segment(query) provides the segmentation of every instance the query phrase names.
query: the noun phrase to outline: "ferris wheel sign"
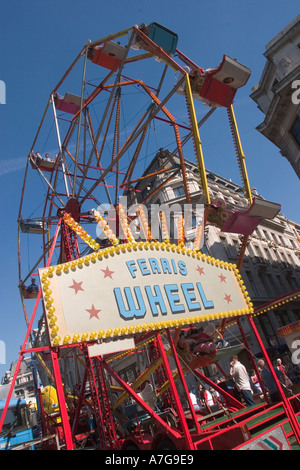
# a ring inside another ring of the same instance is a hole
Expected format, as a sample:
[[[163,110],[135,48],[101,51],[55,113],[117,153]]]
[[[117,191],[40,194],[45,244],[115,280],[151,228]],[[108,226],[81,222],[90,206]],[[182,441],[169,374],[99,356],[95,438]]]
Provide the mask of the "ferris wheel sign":
[[[116,246],[95,252],[83,258],[59,265],[41,269],[39,271],[50,337],[53,346],[73,343],[122,338],[143,332],[250,314],[254,309],[236,265],[221,261],[181,246],[155,242],[139,242]]]

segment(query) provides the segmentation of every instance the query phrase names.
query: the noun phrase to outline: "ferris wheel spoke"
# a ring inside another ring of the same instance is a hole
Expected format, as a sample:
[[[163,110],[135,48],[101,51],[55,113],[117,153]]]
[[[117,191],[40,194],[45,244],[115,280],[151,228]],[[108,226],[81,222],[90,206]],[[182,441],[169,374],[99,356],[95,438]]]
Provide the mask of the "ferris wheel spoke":
[[[59,129],[57,117],[55,104],[54,101],[54,97],[52,93],[51,98],[51,102],[54,116],[56,132],[59,149],[59,157],[63,173],[64,182],[67,196],[69,197],[70,194],[67,182],[65,167],[63,159],[63,153]]]
[[[124,185],[128,185],[128,181],[132,176],[140,151],[148,130],[150,123],[150,121],[147,127],[146,125],[141,137],[136,150],[130,163],[126,174],[121,185],[121,187]],[[156,94],[157,98],[159,94],[168,68],[168,65],[166,64],[159,83]],[[154,102],[153,102],[149,110],[148,109],[141,119],[140,121],[141,123],[148,112],[151,116],[151,114],[155,106]]]
[[[25,276],[23,280],[19,279],[23,286],[26,282],[29,279],[32,274],[38,267],[43,259],[49,252],[51,248],[54,237],[52,237],[47,243],[45,247],[43,252],[34,265],[29,271],[27,275]]]
[[[144,130],[149,124],[152,120],[162,109],[171,97],[182,84],[185,78],[184,75],[175,85],[173,88],[164,99],[157,107],[153,109],[150,115],[143,125],[133,133],[131,135],[124,144],[117,155],[115,159],[107,168],[104,172],[93,185],[82,199],[82,202],[84,202],[103,180],[103,179],[110,171],[132,144]]]
[[[129,166],[126,174],[121,185],[121,187],[128,184],[128,179],[130,179],[134,170],[136,164],[144,141],[149,127],[150,122],[145,128],[135,151],[132,159]]]
[[[85,86],[86,69],[87,63],[88,47],[86,47],[85,52],[84,65],[83,70],[82,85],[81,90],[80,105],[79,118],[77,136],[76,150],[75,163],[74,173],[73,186],[72,194],[75,198],[76,186],[77,166],[79,158],[80,135],[81,133],[81,125],[83,109],[84,94]]]
[[[88,120],[89,124],[88,129],[90,134],[90,138],[94,146],[95,138],[95,137],[91,120],[90,114],[88,111]],[[104,178],[105,189],[108,200],[110,204],[112,204],[112,200],[110,194],[109,189],[106,183],[106,181]],[[97,163],[99,164],[100,157],[97,150],[97,146],[95,152],[96,150]],[[100,172],[102,175],[103,170],[99,167]]]
[[[125,48],[125,52],[122,59],[111,93],[106,107],[102,117],[101,123],[100,123],[92,150],[89,157],[88,163],[86,167],[85,173],[82,180],[76,195],[78,199],[79,198],[85,178],[86,178],[87,170],[90,165],[102,130],[111,102],[113,99],[116,90],[120,80],[122,70],[127,56],[129,51],[135,35],[134,31],[132,31],[128,43]],[[87,196],[85,195],[84,200]]]

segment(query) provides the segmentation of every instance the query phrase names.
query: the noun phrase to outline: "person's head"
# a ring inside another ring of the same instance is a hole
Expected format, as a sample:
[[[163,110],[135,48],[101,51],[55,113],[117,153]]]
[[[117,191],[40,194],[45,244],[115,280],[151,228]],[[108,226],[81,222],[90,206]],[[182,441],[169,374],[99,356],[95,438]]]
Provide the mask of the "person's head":
[[[35,284],[35,278],[31,278],[32,285],[33,284]]]
[[[279,357],[276,361],[277,366],[281,366],[282,364],[282,362],[280,358]]]
[[[235,355],[231,357],[230,364],[233,365],[238,362],[238,356]]]
[[[259,359],[261,360],[258,360],[257,364],[260,369],[263,369],[265,367],[265,363],[263,359]]]

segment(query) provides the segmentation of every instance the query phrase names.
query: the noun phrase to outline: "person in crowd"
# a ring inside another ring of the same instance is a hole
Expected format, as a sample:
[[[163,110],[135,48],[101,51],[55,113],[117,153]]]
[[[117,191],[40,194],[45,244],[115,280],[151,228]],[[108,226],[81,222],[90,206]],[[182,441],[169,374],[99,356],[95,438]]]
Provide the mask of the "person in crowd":
[[[282,400],[281,399],[280,393],[277,387],[273,377],[269,369],[266,367],[265,363],[266,362],[262,359],[257,362],[257,363],[262,380],[265,386],[269,393],[271,403],[277,403]],[[277,369],[274,369],[278,379],[281,383],[284,383],[284,376],[282,372]]]
[[[197,398],[195,393],[194,390],[190,390],[189,394],[191,401],[191,402],[193,406],[195,411],[200,411],[200,407],[197,401]]]
[[[214,399],[213,397],[212,390],[213,392],[212,388],[208,389],[205,389],[204,393],[204,397],[205,405],[207,409],[207,410],[210,414],[213,410],[214,405],[216,404]]]
[[[286,369],[282,362],[282,361],[279,357],[276,361],[275,368],[276,369],[282,373],[284,377],[284,383],[287,388],[290,388],[293,384],[291,380],[288,376],[286,372]]]
[[[201,408],[205,407],[205,395],[204,397],[205,390],[202,384],[199,384],[198,389],[198,395],[197,399],[198,403]]]
[[[233,379],[235,383],[236,388],[241,394],[243,398],[248,406],[253,406],[255,403],[252,396],[250,381],[247,371],[244,365],[239,361],[237,356],[232,356],[230,364],[230,375]]]
[[[262,394],[262,388],[261,388],[259,380],[256,373],[254,369],[252,369],[250,373],[250,379],[253,385],[253,387],[254,393],[258,394]]]

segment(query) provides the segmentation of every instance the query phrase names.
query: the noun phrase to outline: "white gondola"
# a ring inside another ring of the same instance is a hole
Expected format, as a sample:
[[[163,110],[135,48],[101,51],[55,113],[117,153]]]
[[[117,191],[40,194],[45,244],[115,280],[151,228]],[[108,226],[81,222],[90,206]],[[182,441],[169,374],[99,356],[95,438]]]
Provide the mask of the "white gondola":
[[[250,77],[251,73],[250,69],[241,64],[235,59],[233,59],[226,55],[224,55],[222,61],[219,66],[213,69],[204,70],[199,68],[195,68],[189,71],[188,70],[191,85],[191,89],[193,97],[212,107],[229,107],[233,102],[237,89],[245,85]],[[185,94],[185,89],[181,86],[178,90],[178,94]]]

